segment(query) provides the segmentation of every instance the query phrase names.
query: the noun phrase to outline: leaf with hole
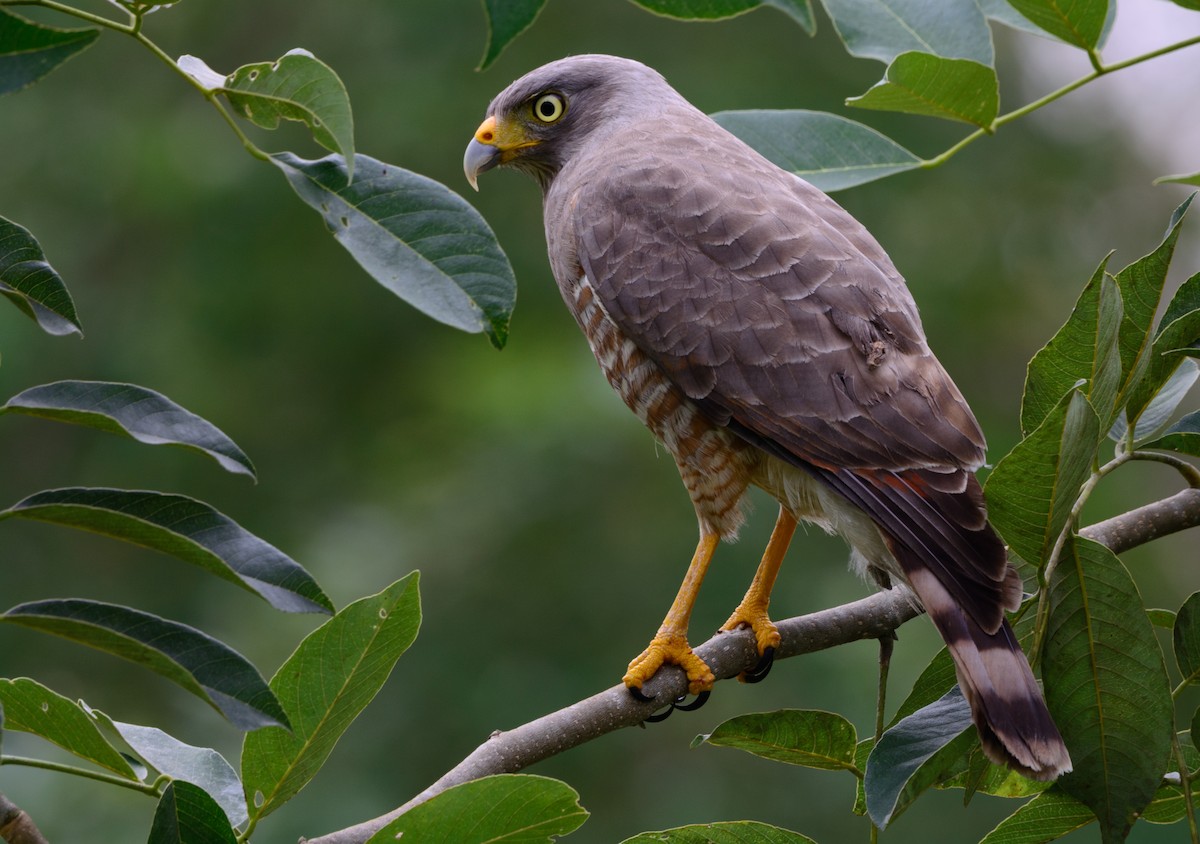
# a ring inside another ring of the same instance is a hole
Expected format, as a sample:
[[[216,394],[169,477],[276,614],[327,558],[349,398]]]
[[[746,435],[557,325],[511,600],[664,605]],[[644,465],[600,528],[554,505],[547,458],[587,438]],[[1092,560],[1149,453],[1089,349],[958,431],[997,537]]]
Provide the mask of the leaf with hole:
[[[740,138],[778,166],[794,173],[826,192],[833,192],[920,167],[921,159],[878,132],[860,123],[833,114],[802,110],[744,110],[719,112],[711,116],[716,122]]]
[[[139,664],[170,680],[208,703],[239,729],[254,730],[267,726],[288,725],[288,717],[255,667],[230,647],[194,628],[131,608],[83,599],[51,599],[20,604],[0,615],[0,621],[56,635]]]
[[[350,183],[345,162],[337,155],[310,162],[284,152],[271,157],[302,200],[320,213],[333,236],[377,282],[430,317],[467,332],[486,332],[495,348],[504,346],[516,294],[516,283],[512,268],[489,226],[470,204],[442,184],[415,173],[360,155],[355,156],[354,177]]]
[[[254,467],[242,450],[218,428],[157,392],[131,384],[84,381],[59,381],[25,390],[0,407],[0,413],[16,413],[91,427],[99,430],[126,435],[142,443],[178,445],[207,454],[226,470],[255,477]]]
[[[88,530],[166,553],[259,595],[277,609],[288,612],[333,612],[331,602],[308,572],[288,556],[206,504],[185,496],[149,491],[133,491],[98,488],[68,488],[38,492],[0,512],[0,519],[21,518]]]
[[[72,299],[60,276],[47,261],[40,245],[27,229],[0,216],[0,294],[8,299],[49,334],[58,335],[76,333],[82,336],[82,331]]]

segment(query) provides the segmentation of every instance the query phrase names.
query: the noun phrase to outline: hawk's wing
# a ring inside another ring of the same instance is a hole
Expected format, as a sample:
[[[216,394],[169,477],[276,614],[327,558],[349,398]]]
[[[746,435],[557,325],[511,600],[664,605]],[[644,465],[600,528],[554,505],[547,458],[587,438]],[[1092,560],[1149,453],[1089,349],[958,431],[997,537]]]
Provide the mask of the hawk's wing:
[[[607,154],[582,159],[565,186],[577,259],[611,318],[707,415],[767,451],[811,471],[874,518],[884,530],[903,566],[910,553],[931,569],[958,601],[990,632],[999,625],[1006,572],[1004,549],[986,523],[979,486],[971,472],[983,462],[983,436],[963,397],[927,346],[913,300],[891,261],[863,227],[820,191],[775,167],[698,113],[673,115],[647,130],[635,128],[606,141]]]

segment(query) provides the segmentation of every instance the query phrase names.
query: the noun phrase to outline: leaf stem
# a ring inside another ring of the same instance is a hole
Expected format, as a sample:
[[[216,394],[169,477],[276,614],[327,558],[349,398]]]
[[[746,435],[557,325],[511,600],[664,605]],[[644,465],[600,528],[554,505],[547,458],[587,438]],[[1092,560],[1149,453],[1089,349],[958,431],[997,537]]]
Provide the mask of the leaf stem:
[[[87,778],[130,789],[154,797],[160,796],[159,781],[151,784],[118,776],[71,765],[34,758],[0,754],[0,766],[10,764],[38,768]]]

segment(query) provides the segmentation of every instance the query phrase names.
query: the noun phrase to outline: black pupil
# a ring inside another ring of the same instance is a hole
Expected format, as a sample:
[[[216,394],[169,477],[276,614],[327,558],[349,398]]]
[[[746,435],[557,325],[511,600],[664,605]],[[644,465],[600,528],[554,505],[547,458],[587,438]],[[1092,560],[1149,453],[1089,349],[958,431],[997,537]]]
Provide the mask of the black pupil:
[[[539,106],[539,112],[541,116],[547,119],[554,117],[557,111],[557,104],[552,98],[547,98],[542,100]]]

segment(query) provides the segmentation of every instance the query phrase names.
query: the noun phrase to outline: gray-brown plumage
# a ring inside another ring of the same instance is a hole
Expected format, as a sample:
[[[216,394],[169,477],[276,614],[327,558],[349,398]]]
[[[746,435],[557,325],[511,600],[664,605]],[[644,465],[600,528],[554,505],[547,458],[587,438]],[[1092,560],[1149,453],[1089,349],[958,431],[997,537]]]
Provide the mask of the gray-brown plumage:
[[[649,649],[632,662],[624,682],[635,690],[665,661],[685,667],[694,693],[710,689],[714,678],[686,645],[690,608],[718,540],[736,537],[744,492],[753,483],[780,501],[780,519],[753,585],[724,628],[748,624],[767,655],[779,638],[766,613],[768,597],[797,518],[846,536],[856,566],[886,585],[894,580],[910,585],[948,644],[988,756],[1044,780],[1070,769],[1070,759],[1003,612],[1017,607],[1022,587],[989,523],[974,470],[983,463],[984,439],[967,404],[926,343],[915,304],[889,257],[862,226],[821,191],[769,162],[684,100],[657,73],[639,63],[607,56],[578,56],[549,64],[516,81],[494,100],[463,161],[469,179],[498,164],[529,172],[542,186],[549,255],[554,276],[610,384],[675,457],[700,523],[700,541],[681,592]]]

